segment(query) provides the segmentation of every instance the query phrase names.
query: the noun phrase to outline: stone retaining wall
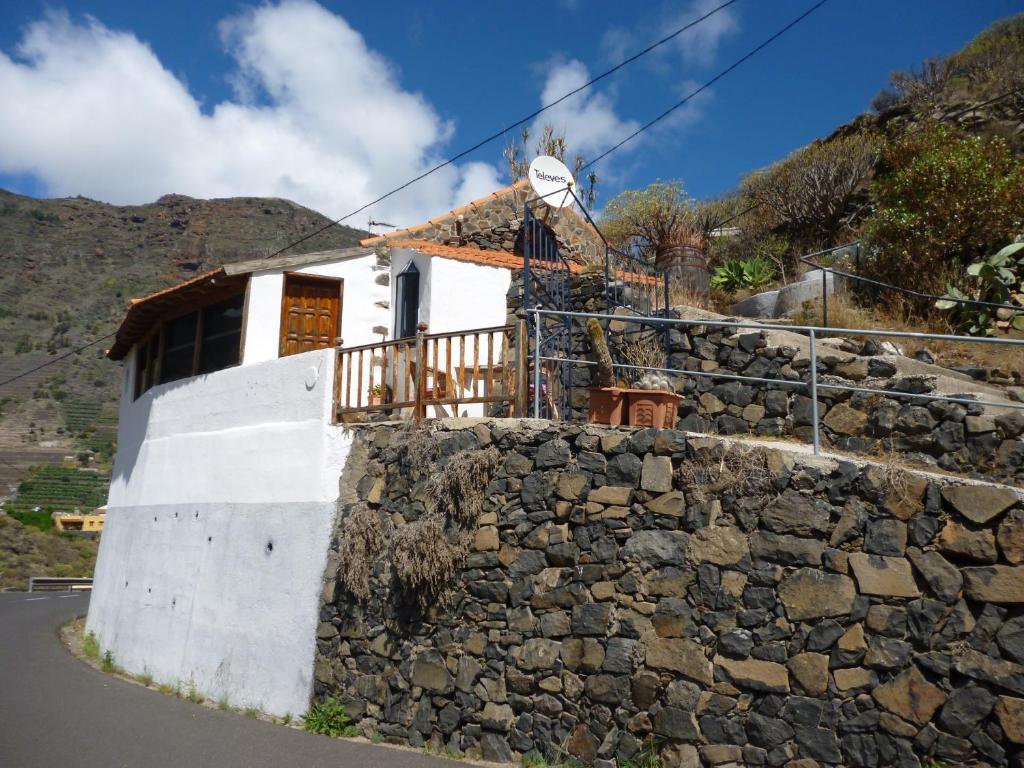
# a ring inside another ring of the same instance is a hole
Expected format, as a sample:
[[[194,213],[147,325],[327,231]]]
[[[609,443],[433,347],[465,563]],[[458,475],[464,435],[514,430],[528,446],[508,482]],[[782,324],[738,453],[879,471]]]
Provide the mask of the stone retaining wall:
[[[930,764],[1021,765],[1024,719],[1024,507],[1016,490],[904,473],[884,464],[854,465],[778,451],[726,455],[723,438],[692,439],[672,430],[618,430],[534,421],[450,421],[426,437],[392,425],[359,428],[334,550],[352,510],[368,506],[386,526],[405,526],[433,508],[427,479],[457,453],[495,445],[502,463],[485,490],[486,501],[449,601],[422,614],[397,587],[386,544],[374,566],[369,599],[363,604],[346,591],[335,553],[328,567],[317,645],[315,696],[341,696],[363,732],[393,742],[504,762],[535,750],[554,758],[561,750],[596,766],[620,765],[653,745],[666,766],[926,766]],[[424,460],[424,437],[440,451],[435,465]]]

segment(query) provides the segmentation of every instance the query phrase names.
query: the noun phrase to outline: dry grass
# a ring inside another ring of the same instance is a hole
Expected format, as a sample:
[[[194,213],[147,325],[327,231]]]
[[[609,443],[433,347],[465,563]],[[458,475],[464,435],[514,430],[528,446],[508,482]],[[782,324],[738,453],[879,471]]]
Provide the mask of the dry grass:
[[[501,464],[501,457],[493,446],[484,450],[464,450],[454,455],[441,470],[433,475],[430,481],[431,496],[435,499],[437,512],[450,518],[463,528],[475,527],[482,511],[487,486],[493,474]]]
[[[760,498],[766,500],[776,494],[772,474],[768,466],[768,453],[763,447],[748,448],[732,445],[718,458],[710,451],[700,451],[697,455],[682,462],[676,472],[676,478],[686,492],[687,497],[699,502],[710,501],[727,491],[734,496]]]
[[[398,439],[404,444],[405,452],[405,458],[410,467],[427,470],[439,456],[439,444],[435,437],[435,430],[427,426],[421,426],[411,422],[407,426],[403,427]]]
[[[460,531],[452,543],[446,535],[444,519],[435,511],[414,522],[395,530],[391,538],[391,558],[396,577],[406,595],[414,599],[421,610],[425,612],[432,606],[446,604],[450,596],[450,590],[458,569],[468,552],[469,538]]]
[[[626,364],[644,369],[665,367],[665,354],[664,345],[660,336],[656,332],[652,332],[647,335],[632,341],[628,341],[622,344],[619,349],[621,355]]]
[[[859,303],[847,292],[842,291],[828,298],[828,327],[880,329],[943,334],[956,334],[945,316],[921,317],[909,303],[888,303],[867,307]],[[938,364],[950,367],[975,366],[1024,374],[1024,356],[1017,347],[996,344],[902,339],[897,344],[908,357],[926,349]],[[802,325],[822,325],[821,301],[808,301],[793,318],[794,323]],[[1024,339],[1024,333],[1012,331],[999,338]]]
[[[384,549],[387,538],[387,526],[382,522],[378,513],[363,505],[358,505],[346,517],[339,545],[339,577],[346,590],[362,602],[366,602],[370,596],[370,581],[374,565]]]

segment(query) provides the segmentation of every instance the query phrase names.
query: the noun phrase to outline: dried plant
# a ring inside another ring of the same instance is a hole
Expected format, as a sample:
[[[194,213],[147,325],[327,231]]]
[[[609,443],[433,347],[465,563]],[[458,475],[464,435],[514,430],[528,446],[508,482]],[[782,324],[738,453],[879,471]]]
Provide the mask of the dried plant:
[[[435,435],[435,430],[429,427],[411,423],[402,429],[399,438],[402,442],[404,447],[405,458],[409,466],[426,470],[436,461],[440,452],[440,447]]]
[[[458,570],[468,551],[469,537],[459,532],[454,543],[446,535],[444,519],[435,511],[406,526],[396,529],[391,538],[391,559],[397,579],[406,595],[414,599],[422,611],[426,611],[432,606],[446,603],[450,595],[450,589]]]
[[[436,501],[436,512],[447,516],[462,528],[475,528],[482,511],[486,489],[494,473],[501,464],[501,458],[493,446],[484,450],[463,450],[454,455],[441,470],[435,473],[430,480],[430,494]]]
[[[344,588],[361,602],[366,602],[370,596],[370,581],[375,563],[383,552],[390,524],[383,523],[378,513],[361,504],[350,511],[346,517],[339,542],[339,577]]]
[[[737,497],[747,497],[766,500],[776,494],[773,476],[768,466],[768,452],[762,448],[751,449],[735,446],[728,449],[718,458],[709,451],[701,451],[697,455],[682,462],[676,472],[676,478],[685,491],[697,501],[707,501],[726,491]]]
[[[635,340],[626,342],[620,346],[620,354],[626,364],[644,369],[661,368],[665,367],[665,353],[664,346],[657,334],[649,334]],[[640,375],[636,371],[634,375]]]

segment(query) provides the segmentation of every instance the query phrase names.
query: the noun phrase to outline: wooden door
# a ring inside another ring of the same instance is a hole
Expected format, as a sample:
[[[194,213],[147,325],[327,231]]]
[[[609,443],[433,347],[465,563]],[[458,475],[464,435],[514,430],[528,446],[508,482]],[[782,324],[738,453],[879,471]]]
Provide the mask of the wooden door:
[[[286,356],[334,346],[340,334],[343,282],[340,278],[328,278],[295,274],[286,274],[282,302],[282,312],[279,357]]]

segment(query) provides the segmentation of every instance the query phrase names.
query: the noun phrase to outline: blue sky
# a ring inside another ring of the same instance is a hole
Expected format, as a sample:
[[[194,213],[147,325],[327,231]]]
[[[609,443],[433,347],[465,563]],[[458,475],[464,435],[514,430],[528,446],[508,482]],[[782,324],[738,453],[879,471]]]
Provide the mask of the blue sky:
[[[198,196],[265,195],[285,196],[337,217],[508,123],[718,3],[714,0],[633,3],[559,0],[498,5],[478,2],[343,3],[302,0],[262,3],[179,0],[175,3],[92,0],[64,5],[36,0],[7,0],[0,35],[0,95],[10,107],[0,112],[0,186],[36,196],[80,194],[117,203],[145,203],[168,191]],[[832,0],[800,25],[661,126],[600,164],[602,201],[624,188],[642,186],[657,178],[681,178],[695,197],[716,196],[731,189],[745,173],[782,157],[864,111],[892,72],[957,49],[990,22],[1020,10],[1018,0]],[[812,4],[809,0],[740,0],[695,28],[688,38],[628,67],[549,118],[583,154],[596,154],[725,67]],[[375,210],[373,215],[409,225],[506,182],[498,141]]]

